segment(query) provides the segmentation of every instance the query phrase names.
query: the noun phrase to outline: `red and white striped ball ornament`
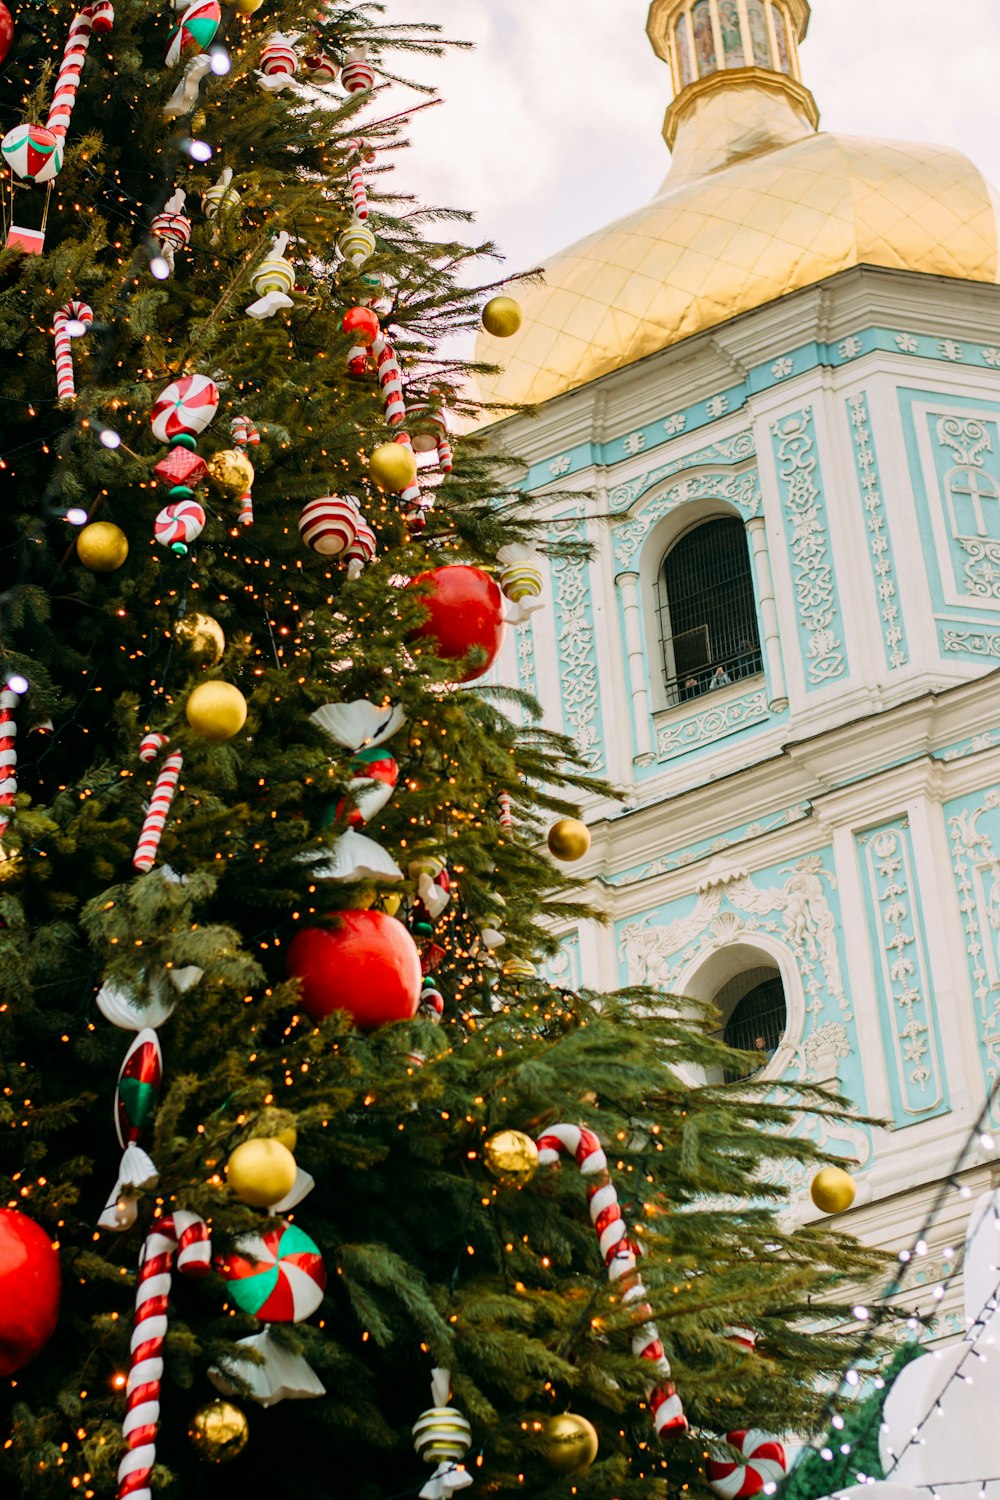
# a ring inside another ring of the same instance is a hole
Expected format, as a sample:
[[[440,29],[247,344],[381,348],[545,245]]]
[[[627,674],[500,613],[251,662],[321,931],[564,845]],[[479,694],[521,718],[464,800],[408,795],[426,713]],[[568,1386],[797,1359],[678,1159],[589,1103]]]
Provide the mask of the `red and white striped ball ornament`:
[[[154,526],[155,539],[161,546],[179,550],[199,537],[206,523],[206,514],[203,508],[196,500],[187,499],[167,505],[157,516]]]
[[[377,537],[365,517],[358,515],[355,538],[344,551],[343,556],[345,561],[363,564],[375,559],[377,552]]]
[[[292,83],[299,67],[299,59],[298,54],[288,37],[280,33],[274,33],[261,54],[261,71],[263,76],[258,80],[264,90],[270,92],[280,92]]]
[[[171,442],[183,437],[194,437],[206,429],[213,419],[218,407],[220,396],[218,388],[212,380],[202,375],[188,375],[168,385],[154,402],[151,412],[151,424],[154,435],[162,442]]]
[[[300,515],[298,526],[301,538],[308,546],[322,555],[333,558],[341,556],[356,541],[361,518],[357,503],[350,498],[330,495],[308,502]]]
[[[373,87],[375,76],[374,70],[367,59],[366,48],[358,48],[349,53],[341,73],[341,82],[346,91],[352,94],[369,90]]]
[[[711,1488],[721,1500],[750,1500],[761,1493],[766,1485],[779,1482],[787,1474],[787,1461],[784,1446],[772,1437],[756,1430],[737,1430],[727,1434],[726,1441],[742,1455],[743,1461],[731,1459],[710,1459],[707,1464],[707,1474]]]
[[[321,52],[317,52],[303,58],[303,71],[310,82],[318,86],[335,82],[340,72],[340,66],[336,59],[329,55]]]

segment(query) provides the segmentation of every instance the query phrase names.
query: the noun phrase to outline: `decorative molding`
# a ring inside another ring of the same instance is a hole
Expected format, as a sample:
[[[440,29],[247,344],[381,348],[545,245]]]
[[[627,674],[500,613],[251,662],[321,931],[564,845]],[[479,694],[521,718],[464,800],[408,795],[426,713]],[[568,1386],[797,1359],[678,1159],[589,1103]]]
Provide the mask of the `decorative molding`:
[[[875,451],[867,392],[861,392],[848,398],[847,403],[854,445],[855,462],[866,514],[870,556],[881,621],[886,662],[890,670],[897,670],[908,664],[909,656],[893,552],[885,508],[879,468]]]
[[[557,652],[564,722],[566,728],[594,772],[605,770],[606,761],[600,711],[598,662],[595,625],[591,602],[590,565],[586,558],[557,557],[551,560]],[[570,516],[553,522],[550,532],[553,542],[587,542],[586,520],[578,516]]]
[[[762,504],[762,493],[759,472],[753,469],[739,474],[722,471],[711,472],[696,477],[684,479],[650,502],[633,517],[615,527],[614,553],[616,562],[622,569],[630,567],[655,524],[663,517],[679,507],[700,499],[727,501],[739,510],[745,520],[759,514]]]
[[[606,878],[604,883],[617,888],[630,887],[657,876],[666,874],[801,821],[810,816],[812,809],[810,802],[803,802],[772,815],[746,824],[714,839],[701,841],[684,849],[670,853]]]
[[[561,936],[559,952],[545,961],[542,967],[544,979],[555,988],[578,990],[583,984],[579,929]]]
[[[988,730],[962,740],[944,749],[934,752],[934,758],[946,763],[957,761],[996,747],[1000,744],[1000,730]]]
[[[942,651],[946,654],[963,654],[980,658],[1000,658],[1000,632],[965,629],[961,630],[939,624],[939,643]]]
[[[530,617],[517,628],[515,643],[515,648],[519,685],[522,690],[537,699],[538,693],[536,646],[533,623]]]
[[[611,509],[617,513],[627,509],[639,498],[664,479],[681,472],[700,467],[738,464],[756,456],[756,446],[754,432],[748,429],[684,456],[659,465],[630,480],[611,489],[608,498]]]
[[[633,450],[651,454],[683,436],[687,437],[744,407],[751,396],[785,383],[792,375],[800,376],[818,369],[837,369],[878,352],[926,361],[996,372],[1000,367],[1000,349],[992,345],[979,345],[872,326],[832,343],[812,342],[778,354],[750,370],[741,383],[650,423],[637,431],[631,428],[605,443],[585,443],[532,464],[523,481],[523,487],[531,492],[592,466],[612,468],[632,457],[625,447],[630,440],[641,439],[641,451],[631,442]],[[696,466],[687,459],[679,461],[682,469]]]
[[[1000,859],[994,846],[994,837],[1000,828],[1000,820],[995,816],[1000,806],[1000,787],[994,787],[946,807],[947,825],[952,854],[952,863],[964,933],[968,968],[972,986],[986,1090],[990,1093],[1000,1074]],[[1000,1127],[1000,1102],[992,1112],[992,1125]],[[994,822],[993,831],[979,827],[982,819]]]
[[[839,625],[840,607],[828,534],[812,407],[806,407],[771,424],[788,543],[793,567],[793,578],[800,633],[806,637],[805,658],[807,688],[816,689],[846,674],[847,663]]]
[[[766,722],[769,717],[767,689],[762,688],[757,691],[707,707],[697,714],[661,725],[657,731],[657,758],[662,761],[720,739],[752,725]]]
[[[866,884],[872,940],[880,971],[880,1015],[890,1086],[899,1125],[915,1122],[946,1106],[936,1010],[920,922],[921,904],[908,821],[903,818],[855,837]]]

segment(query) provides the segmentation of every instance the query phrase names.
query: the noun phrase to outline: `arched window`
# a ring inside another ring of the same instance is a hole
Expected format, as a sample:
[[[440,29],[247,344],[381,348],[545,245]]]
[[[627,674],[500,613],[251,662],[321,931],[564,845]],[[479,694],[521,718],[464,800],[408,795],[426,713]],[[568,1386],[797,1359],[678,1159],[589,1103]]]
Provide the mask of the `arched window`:
[[[748,1076],[766,1066],[781,1043],[787,1024],[787,1009],[783,985],[778,969],[769,966],[748,969],[731,979],[714,998],[714,1004],[722,1012],[724,1023],[721,1036],[728,1046],[741,1051],[758,1054],[760,1059],[759,1065],[741,1073],[727,1073],[725,1081],[730,1082]]]
[[[668,703],[677,704],[756,675],[763,669],[748,547],[743,523],[735,517],[716,517],[700,523],[680,537],[665,557],[660,578],[659,618]]]

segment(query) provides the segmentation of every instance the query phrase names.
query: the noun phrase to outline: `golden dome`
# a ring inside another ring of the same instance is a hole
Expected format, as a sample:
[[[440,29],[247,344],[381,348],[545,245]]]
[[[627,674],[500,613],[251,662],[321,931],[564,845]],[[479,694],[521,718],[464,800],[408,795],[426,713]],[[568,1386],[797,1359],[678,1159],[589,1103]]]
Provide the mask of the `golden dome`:
[[[520,333],[502,345],[483,334],[477,358],[504,364],[501,375],[481,380],[483,399],[514,404],[544,402],[727,320],[860,264],[995,283],[1000,269],[997,198],[972,161],[952,149],[817,133],[813,99],[798,79],[794,39],[803,36],[809,13],[804,0],[653,0],[649,30],[658,52],[669,60],[682,90],[668,112],[665,133],[674,153],[672,169],[655,201],[561,253],[548,268],[544,284],[520,293],[525,319]],[[721,56],[719,19],[738,15],[751,64],[704,70],[704,60],[692,61],[692,16],[713,22],[715,47]],[[750,51],[749,15],[766,14],[770,29],[761,45],[774,44],[773,20],[785,8],[787,50],[766,69]]]

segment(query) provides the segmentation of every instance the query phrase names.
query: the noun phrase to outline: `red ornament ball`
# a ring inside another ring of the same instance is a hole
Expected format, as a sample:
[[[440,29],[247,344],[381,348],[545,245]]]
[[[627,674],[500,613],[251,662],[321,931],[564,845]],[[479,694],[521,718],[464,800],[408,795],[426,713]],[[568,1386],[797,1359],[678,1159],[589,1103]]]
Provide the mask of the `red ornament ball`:
[[[0,64],[4,60],[12,43],[14,31],[12,18],[9,10],[5,4],[0,0]]]
[[[349,309],[345,314],[342,321],[342,331],[349,336],[360,346],[369,347],[379,335],[380,325],[378,317],[372,308],[356,306]]]
[[[451,565],[421,574],[410,581],[409,588],[420,589],[427,614],[425,622],[414,633],[414,637],[434,639],[439,656],[447,660],[463,661],[474,648],[485,653],[485,660],[466,669],[459,680],[472,681],[484,675],[497,659],[504,641],[503,597],[497,583],[481,569],[467,565]]]
[[[303,1010],[317,1023],[339,1009],[347,1012],[361,1030],[371,1030],[394,1021],[413,1019],[419,1005],[422,980],[420,957],[413,939],[401,923],[381,911],[348,910],[338,914],[336,927],[302,929],[292,941],[287,956],[289,976],[301,980]]]
[[[0,1211],[0,1376],[6,1377],[19,1371],[40,1353],[56,1327],[60,1302],[60,1261],[49,1235],[40,1225],[26,1215],[14,1210],[4,1209]]]

